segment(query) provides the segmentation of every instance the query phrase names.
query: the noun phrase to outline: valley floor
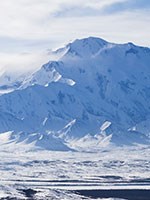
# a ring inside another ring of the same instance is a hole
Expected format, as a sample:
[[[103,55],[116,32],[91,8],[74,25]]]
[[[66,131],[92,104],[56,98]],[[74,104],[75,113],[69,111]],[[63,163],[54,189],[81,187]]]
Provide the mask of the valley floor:
[[[102,149],[101,151],[88,153],[80,152],[62,152],[38,150],[32,150],[26,146],[18,147],[9,144],[7,145],[0,145],[0,199],[9,199],[13,198],[20,199],[84,199],[91,199],[97,197],[118,197],[122,198],[126,196],[115,196],[119,191],[122,195],[125,190],[130,198],[130,193],[135,192],[135,194],[146,195],[140,199],[140,195],[136,198],[142,200],[147,200],[150,189],[150,149],[148,146],[124,147],[118,147],[110,149]],[[110,194],[110,196],[105,195],[105,193]],[[112,191],[114,192],[114,196],[112,195]]]

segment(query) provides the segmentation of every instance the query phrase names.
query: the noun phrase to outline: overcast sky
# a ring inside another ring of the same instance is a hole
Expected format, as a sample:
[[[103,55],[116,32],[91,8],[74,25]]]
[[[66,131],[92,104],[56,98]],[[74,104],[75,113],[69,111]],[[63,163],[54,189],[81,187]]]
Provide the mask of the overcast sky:
[[[0,3],[0,68],[19,68],[23,67],[24,68],[31,67],[31,64],[36,66],[46,61],[47,57],[43,56],[46,49],[56,48],[65,44],[77,38],[81,38],[91,36],[97,36],[112,42],[123,43],[131,41],[139,45],[150,46],[150,0],[1,0]]]

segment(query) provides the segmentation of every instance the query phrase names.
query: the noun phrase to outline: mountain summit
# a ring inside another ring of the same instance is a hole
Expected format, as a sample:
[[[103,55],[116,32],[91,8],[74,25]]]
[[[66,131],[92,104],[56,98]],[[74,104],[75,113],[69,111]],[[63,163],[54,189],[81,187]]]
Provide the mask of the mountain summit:
[[[100,147],[110,144],[121,145],[125,144],[128,145],[137,143],[150,144],[149,134],[150,130],[150,49],[145,47],[140,47],[131,43],[123,44],[114,44],[98,38],[90,37],[89,38],[77,40],[54,52],[55,55],[61,53],[61,57],[56,61],[50,61],[42,66],[41,69],[27,77],[18,84],[12,92],[0,96],[0,106],[1,110],[0,133],[10,131],[14,137],[10,136],[12,142],[16,142],[28,141],[33,142],[40,147],[44,148],[44,144],[47,149],[51,149],[52,142],[48,142],[48,139],[43,143],[44,138],[50,138],[51,141],[60,140],[56,143],[61,145],[61,150],[64,144],[66,150],[74,147],[73,141],[76,141],[76,144],[83,146],[92,141],[93,146],[97,145]],[[33,134],[36,135],[35,140],[29,140]],[[68,143],[73,145],[68,147]],[[22,133],[24,136],[22,140]]]

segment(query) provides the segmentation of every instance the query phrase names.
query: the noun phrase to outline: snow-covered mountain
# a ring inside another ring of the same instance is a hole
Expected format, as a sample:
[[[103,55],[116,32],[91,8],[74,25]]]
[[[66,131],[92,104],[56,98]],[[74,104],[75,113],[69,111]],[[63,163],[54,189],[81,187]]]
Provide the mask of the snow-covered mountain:
[[[73,148],[82,143],[85,147],[87,143],[95,146],[99,145],[99,147],[112,143],[117,144],[130,144],[139,143],[150,144],[150,64],[150,49],[137,46],[131,43],[123,44],[113,44],[99,38],[90,37],[84,39],[76,40],[64,47],[52,53],[61,55],[58,61],[50,61],[42,66],[40,70],[20,80],[19,84],[12,83],[13,90],[9,93],[0,96],[0,133],[11,131],[17,135],[17,142],[22,141],[22,133],[26,133],[24,137],[24,141],[30,141],[31,135],[36,135],[34,142],[38,146],[46,141],[46,147],[52,143],[47,141],[55,140],[59,140],[60,147],[64,144],[67,150],[67,143]],[[0,87],[3,88],[3,84]]]

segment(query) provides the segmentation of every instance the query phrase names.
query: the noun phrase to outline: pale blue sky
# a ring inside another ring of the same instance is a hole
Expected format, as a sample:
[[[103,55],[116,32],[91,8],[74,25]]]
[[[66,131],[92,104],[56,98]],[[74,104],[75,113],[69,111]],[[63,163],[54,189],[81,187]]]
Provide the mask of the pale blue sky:
[[[0,66],[6,64],[8,66],[6,57],[12,54],[21,54],[25,52],[36,54],[35,52],[46,51],[46,49],[55,48],[65,44],[77,38],[92,36],[100,37],[113,42],[124,43],[130,41],[140,45],[150,46],[150,0],[78,0],[74,1],[70,0],[6,0],[0,2]],[[12,60],[15,64],[16,60]],[[14,59],[17,59],[16,55]]]
[[[114,12],[112,13],[127,11],[132,11],[134,12],[136,10],[140,11],[143,10],[149,10],[150,8],[150,1],[148,0],[129,0],[122,2],[118,2],[106,7],[105,10],[105,12],[106,10],[108,14],[109,13]]]

